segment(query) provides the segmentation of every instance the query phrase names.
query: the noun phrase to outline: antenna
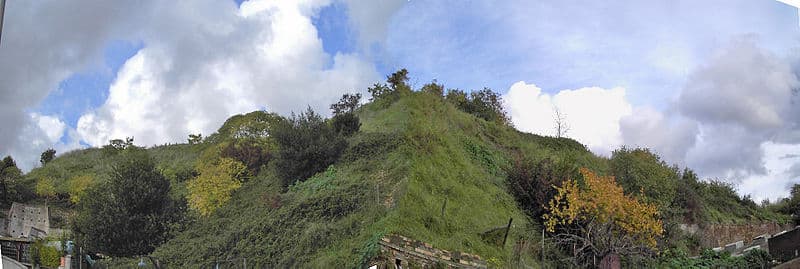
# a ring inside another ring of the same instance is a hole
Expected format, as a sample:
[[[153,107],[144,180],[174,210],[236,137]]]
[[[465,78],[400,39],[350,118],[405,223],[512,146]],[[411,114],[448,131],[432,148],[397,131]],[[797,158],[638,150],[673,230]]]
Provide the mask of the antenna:
[[[800,0],[777,0],[775,1],[781,2],[788,5],[798,8],[798,25],[800,25]]]

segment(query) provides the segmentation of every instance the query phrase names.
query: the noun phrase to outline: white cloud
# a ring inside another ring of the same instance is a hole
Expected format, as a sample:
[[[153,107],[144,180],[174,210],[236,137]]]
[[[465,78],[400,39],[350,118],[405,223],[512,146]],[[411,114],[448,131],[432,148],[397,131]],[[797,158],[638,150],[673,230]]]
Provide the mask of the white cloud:
[[[619,126],[621,118],[632,113],[632,107],[625,98],[625,89],[620,88],[606,89],[595,87],[582,88],[575,90],[563,90],[554,95],[544,93],[536,85],[523,82],[516,82],[503,97],[506,109],[510,114],[512,121],[517,129],[542,135],[555,136],[555,107],[557,107],[564,116],[570,128],[566,136],[574,139],[586,145],[595,153],[607,155],[622,143],[622,139]]]
[[[620,126],[623,144],[629,147],[644,147],[649,148],[658,154],[665,160],[671,163],[682,165],[686,164],[685,160],[687,153],[694,145],[698,131],[698,127],[696,122],[680,117],[665,114],[649,106],[634,107],[633,113],[624,117],[620,121]]]
[[[153,28],[145,27],[144,40],[145,47],[124,64],[110,88],[108,99],[101,107],[84,115],[79,119],[77,129],[81,139],[94,146],[105,144],[110,139],[132,136],[137,144],[144,145],[184,141],[189,133],[211,134],[229,115],[248,112],[265,107],[269,110],[286,114],[290,112],[303,110],[307,105],[324,114],[328,114],[328,105],[336,100],[346,91],[363,91],[379,78],[372,64],[359,56],[351,54],[328,55],[324,51],[309,17],[326,2],[295,2],[249,1],[241,4],[241,10],[224,15],[212,24],[205,23],[208,19],[206,13],[218,14],[215,8],[207,8],[154,24]],[[165,37],[174,31],[198,31],[200,36],[191,35],[184,38]],[[171,25],[173,29],[162,30],[159,25]],[[333,59],[333,66],[326,67],[329,57]],[[236,40],[237,44],[227,44],[231,40]]]
[[[781,197],[788,197],[791,184],[800,183],[800,176],[794,170],[799,162],[797,156],[787,158],[787,156],[791,156],[800,152],[800,144],[786,144],[770,142],[764,142],[760,146],[764,156],[764,166],[766,169],[766,174],[758,174],[750,175],[742,179],[738,190],[740,194],[750,194],[755,201],[759,202],[764,199],[769,199],[774,202]]]
[[[51,144],[58,142],[64,134],[66,128],[66,124],[56,117],[50,116],[40,115],[36,113],[32,113],[31,118],[36,122],[38,127],[42,130]]]
[[[358,33],[361,46],[368,47],[374,43],[382,43],[386,38],[389,23],[394,14],[409,1],[405,0],[393,0],[381,1],[379,5],[371,1],[355,0],[345,0],[348,6],[348,14],[350,23],[354,26]]]

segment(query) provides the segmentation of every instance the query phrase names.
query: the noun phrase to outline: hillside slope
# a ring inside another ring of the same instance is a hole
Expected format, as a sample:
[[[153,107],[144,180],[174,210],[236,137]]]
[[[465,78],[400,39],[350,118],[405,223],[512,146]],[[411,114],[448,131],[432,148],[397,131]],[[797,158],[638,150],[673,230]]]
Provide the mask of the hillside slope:
[[[171,264],[189,266],[221,260],[247,259],[248,263],[278,266],[312,266],[356,267],[375,255],[377,241],[383,234],[394,233],[431,243],[434,247],[477,254],[484,258],[504,262],[511,257],[511,247],[498,247],[482,239],[480,233],[507,223],[510,217],[514,219],[510,242],[533,233],[537,228],[516,205],[514,198],[507,192],[503,167],[509,163],[511,150],[553,155],[557,149],[564,149],[587,161],[596,159],[580,145],[571,140],[546,138],[520,133],[510,128],[482,120],[458,110],[450,104],[427,94],[415,93],[390,104],[374,103],[362,108],[359,113],[362,123],[361,132],[350,140],[350,146],[340,161],[325,171],[304,182],[296,184],[283,193],[273,172],[263,173],[244,185],[229,203],[207,219],[199,220],[187,230],[157,250],[155,254]]]
[[[206,218],[193,214],[171,240],[158,247],[153,255],[172,267],[189,268],[247,261],[248,265],[259,267],[350,268],[362,266],[377,254],[377,240],[387,234],[398,234],[429,243],[437,248],[476,254],[496,266],[521,263],[538,268],[539,249],[530,245],[538,241],[541,230],[540,221],[524,210],[531,205],[520,205],[510,189],[507,171],[520,160],[540,161],[546,159],[574,169],[585,167],[602,174],[612,174],[612,161],[596,156],[579,143],[567,138],[544,137],[520,132],[511,127],[466,113],[438,95],[427,92],[408,92],[393,100],[380,100],[363,105],[357,112],[361,122],[361,130],[348,139],[348,146],[337,162],[309,179],[284,187],[272,162],[234,192],[231,200]],[[232,136],[231,124],[248,124],[254,114],[234,116],[204,143],[168,145],[148,149],[163,173],[171,180],[173,197],[184,198],[187,193],[185,180],[196,175],[194,169],[204,150],[220,142],[219,136]],[[57,192],[67,198],[80,175],[89,175],[93,185],[104,179],[108,163],[104,163],[103,149],[88,149],[65,154],[44,167],[32,170],[25,179],[32,186],[44,178],[55,179]],[[706,212],[698,221],[753,221],[782,218],[748,203],[724,186],[696,183],[701,208]],[[506,225],[510,219],[514,219],[507,244],[500,247],[482,233]],[[70,201],[61,201],[54,204],[66,211],[71,209]],[[739,213],[718,216],[729,208],[740,208]],[[664,169],[672,170],[657,159],[650,162]],[[541,185],[533,188],[546,189],[553,187]]]

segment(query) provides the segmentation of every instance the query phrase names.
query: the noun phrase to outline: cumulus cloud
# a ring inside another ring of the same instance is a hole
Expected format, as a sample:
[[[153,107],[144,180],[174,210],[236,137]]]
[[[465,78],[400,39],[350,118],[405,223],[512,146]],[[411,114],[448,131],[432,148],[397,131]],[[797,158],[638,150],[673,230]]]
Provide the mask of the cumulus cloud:
[[[327,115],[327,105],[333,102],[345,91],[361,91],[380,78],[370,62],[354,54],[327,55],[309,18],[328,1],[277,2],[273,1],[245,1],[238,12],[226,12],[226,5],[212,1],[201,7],[192,6],[192,12],[178,12],[186,8],[180,4],[165,4],[153,16],[152,26],[142,36],[145,47],[125,63],[111,86],[108,98],[102,106],[79,119],[77,128],[82,140],[93,146],[105,144],[109,139],[133,136],[137,143],[145,145],[183,141],[189,133],[212,133],[230,114],[243,113],[265,107],[269,110],[286,114],[309,106]],[[332,57],[333,65],[326,68],[327,57]],[[170,25],[166,30],[161,25]]]
[[[625,89],[620,88],[606,89],[595,87],[590,87],[573,90],[563,90],[554,95],[543,93],[541,89],[535,85],[522,82],[516,82],[503,97],[506,109],[509,113],[513,123],[517,129],[542,135],[555,136],[555,110],[558,109],[565,119],[569,127],[566,136],[577,140],[585,144],[593,151],[600,154],[607,155],[622,142],[619,125],[622,118],[631,113],[632,107],[625,98]]]
[[[55,123],[59,121],[55,115],[44,116],[30,113],[29,109],[36,106],[51,90],[58,88],[58,83],[74,73],[101,65],[103,48],[106,42],[116,37],[120,29],[133,25],[138,21],[130,10],[134,10],[138,7],[136,3],[113,3],[108,1],[90,0],[78,4],[61,1],[9,1],[6,6],[2,42],[0,46],[0,88],[0,121],[0,154],[13,156],[22,167],[31,167],[38,162],[39,153],[48,146],[53,146],[55,136],[61,137],[63,126]]]
[[[43,115],[36,113],[28,113],[26,123],[19,131],[20,135],[13,140],[5,151],[5,153],[14,157],[18,165],[22,170],[26,171],[39,165],[39,161],[40,153],[49,148],[54,148],[59,154],[81,147],[78,142],[76,134],[73,129],[69,128],[66,124],[55,116]],[[65,135],[68,139],[62,139]],[[71,137],[72,142],[69,142]]]
[[[595,152],[603,154],[620,146],[643,147],[651,148],[669,162],[694,169],[703,177],[729,180],[740,184],[739,191],[757,198],[775,198],[786,194],[787,185],[800,181],[800,158],[790,156],[800,145],[800,109],[797,105],[800,82],[788,58],[776,56],[767,49],[758,46],[758,39],[749,36],[734,39],[729,43],[717,49],[709,60],[690,72],[684,86],[673,100],[667,102],[663,111],[649,105],[630,105],[624,89],[583,88],[576,90],[565,90],[551,95],[544,93],[537,86],[520,82],[513,85],[505,96],[506,106],[515,125],[520,130],[547,135],[554,135],[553,107],[558,106],[566,115],[572,131],[567,135],[585,144]]]
[[[343,92],[362,91],[370,84],[380,79],[371,61],[358,54],[326,54],[310,18],[331,0],[290,1],[246,1],[239,7],[232,1],[208,1],[185,2],[143,1],[129,4],[100,1],[85,1],[78,4],[59,1],[20,1],[8,4],[3,40],[0,50],[0,91],[6,98],[0,99],[0,154],[9,154],[25,163],[35,164],[43,147],[52,146],[65,149],[78,148],[80,140],[92,146],[104,145],[109,139],[133,136],[138,144],[146,145],[184,141],[188,133],[211,133],[230,115],[264,108],[284,114],[310,106],[323,114],[328,113],[326,105],[335,101]],[[75,128],[67,126],[55,115],[29,115],[29,111],[71,74],[103,67],[103,50],[110,42],[118,40],[141,43],[144,47],[123,65],[109,89],[105,103],[81,115]],[[391,12],[398,5],[380,6],[379,17],[374,17],[367,6],[353,3],[352,12],[360,14],[354,21],[367,38],[379,38]]]
[[[697,122],[680,117],[672,117],[661,112],[649,106],[634,107],[633,113],[624,117],[620,121],[620,127],[623,144],[630,147],[646,147],[651,149],[657,153],[665,160],[671,163],[682,165],[686,164],[685,160],[688,150],[694,146],[698,129]]]
[[[687,160],[707,175],[741,179],[753,173],[762,174],[766,173],[762,143],[772,141],[777,136],[788,129],[792,114],[794,96],[793,91],[800,83],[787,61],[772,54],[756,45],[756,40],[748,37],[736,39],[720,51],[707,63],[696,70],[689,78],[677,101],[677,106],[682,114],[701,123],[701,131],[698,135],[698,143],[690,152]]]

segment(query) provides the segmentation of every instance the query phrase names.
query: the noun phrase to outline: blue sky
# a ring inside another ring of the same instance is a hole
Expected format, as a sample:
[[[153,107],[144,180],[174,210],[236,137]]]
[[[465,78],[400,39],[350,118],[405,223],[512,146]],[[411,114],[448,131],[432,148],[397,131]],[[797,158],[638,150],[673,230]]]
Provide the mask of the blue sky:
[[[800,181],[800,159],[788,156],[800,143],[800,113],[792,90],[800,87],[800,28],[796,9],[772,0],[647,1],[458,1],[394,0],[377,3],[353,0],[253,1],[200,1],[185,3],[145,1],[137,5],[88,1],[74,6],[57,2],[9,2],[0,57],[0,90],[11,98],[0,101],[0,123],[10,127],[0,131],[0,155],[11,154],[28,170],[36,165],[38,153],[50,146],[62,151],[103,144],[109,139],[132,136],[142,145],[182,142],[188,133],[211,133],[230,115],[264,108],[285,114],[310,106],[322,112],[344,92],[362,92],[398,68],[407,68],[417,88],[435,78],[447,87],[468,90],[490,87],[503,95],[516,129],[552,136],[552,113],[556,107],[566,114],[572,126],[569,135],[602,156],[623,145],[650,147],[671,163],[694,168],[704,177],[727,179],[740,185],[740,192],[764,198],[785,195],[786,185]]]

